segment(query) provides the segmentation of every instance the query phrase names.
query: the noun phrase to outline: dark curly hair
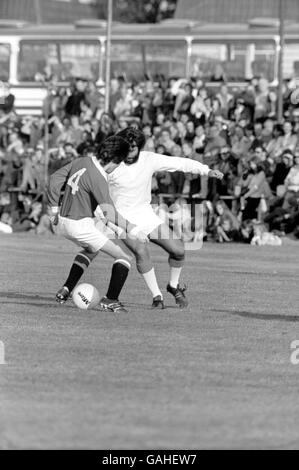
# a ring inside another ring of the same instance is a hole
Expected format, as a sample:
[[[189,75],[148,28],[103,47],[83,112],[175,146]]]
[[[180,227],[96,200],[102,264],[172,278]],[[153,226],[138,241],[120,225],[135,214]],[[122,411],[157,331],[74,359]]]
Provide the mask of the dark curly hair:
[[[105,139],[102,144],[98,148],[96,154],[97,159],[102,161],[105,164],[110,163],[108,162],[121,163],[128,155],[130,150],[130,146],[128,142],[120,136],[111,136]]]
[[[141,130],[132,127],[128,127],[128,128],[122,130],[117,133],[116,135],[121,137],[127,141],[129,143],[130,147],[137,146],[139,151],[141,151],[144,146],[146,141],[145,136]]]

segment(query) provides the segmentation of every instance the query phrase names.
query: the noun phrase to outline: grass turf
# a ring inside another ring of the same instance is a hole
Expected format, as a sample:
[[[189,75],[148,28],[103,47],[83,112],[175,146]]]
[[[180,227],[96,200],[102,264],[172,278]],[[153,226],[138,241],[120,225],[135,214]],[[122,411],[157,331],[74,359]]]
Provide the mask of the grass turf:
[[[112,314],[95,311],[80,311],[70,303],[59,307],[52,297],[65,278],[76,250],[75,246],[61,239],[36,237],[31,235],[1,236],[0,240],[1,283],[0,326],[0,339],[5,345],[6,365],[0,365],[0,449],[7,449],[133,449],[272,448],[299,448],[298,401],[299,365],[292,365],[290,343],[299,338],[298,244],[262,248],[239,245],[205,245],[201,251],[188,253],[183,279],[189,286],[190,307],[183,312],[175,308],[173,299],[166,294],[167,310],[154,312],[149,309],[151,299],[141,279],[133,269],[121,298],[130,309],[130,314]],[[96,285],[103,294],[107,286],[111,263],[107,257],[100,255],[83,279]],[[160,283],[165,290],[168,272],[166,255],[152,245],[153,257]]]

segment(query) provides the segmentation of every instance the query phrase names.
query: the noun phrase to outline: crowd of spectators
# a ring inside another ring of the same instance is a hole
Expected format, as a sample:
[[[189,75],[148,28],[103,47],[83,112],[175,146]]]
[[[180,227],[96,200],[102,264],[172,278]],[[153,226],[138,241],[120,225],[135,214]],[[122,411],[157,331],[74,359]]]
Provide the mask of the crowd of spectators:
[[[238,241],[279,244],[280,237],[287,235],[299,238],[299,105],[293,90],[292,82],[285,82],[283,93],[283,123],[277,123],[277,94],[265,78],[253,78],[244,88],[232,89],[223,81],[208,89],[200,79],[182,79],[157,77],[156,81],[146,77],[143,82],[129,83],[122,77],[111,79],[110,90],[110,111],[105,113],[104,89],[83,79],[78,79],[68,88],[51,84],[40,116],[19,116],[14,109],[14,98],[7,87],[0,103],[0,231],[34,231],[41,234],[52,230],[43,202],[43,192],[47,176],[74,158],[92,155],[105,138],[128,126],[139,126],[147,137],[145,150],[167,155],[195,159],[223,172],[224,180],[218,181],[177,172],[156,174],[153,180],[153,198],[159,205],[157,210],[163,210],[170,224],[178,213],[184,212],[182,229],[186,242],[203,237],[220,242]],[[194,208],[200,203],[203,224],[197,224]],[[48,149],[48,165],[45,164],[45,141]]]

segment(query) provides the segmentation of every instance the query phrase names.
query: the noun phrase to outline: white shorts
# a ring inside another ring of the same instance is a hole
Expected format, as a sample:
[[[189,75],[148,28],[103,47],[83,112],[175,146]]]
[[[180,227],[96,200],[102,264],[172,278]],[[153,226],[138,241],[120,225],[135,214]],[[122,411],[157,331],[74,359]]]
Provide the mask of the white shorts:
[[[157,227],[158,227],[165,222],[154,212],[155,211],[151,208],[146,207],[143,211],[139,211],[132,214],[124,212],[120,214],[130,222],[138,227],[138,229],[147,235],[151,234]]]
[[[70,240],[79,246],[93,253],[98,252],[106,243],[110,239],[108,238],[109,234],[104,234],[105,225],[98,227],[96,225],[97,220],[92,218],[87,217],[79,220],[70,219],[63,217],[59,216],[59,221],[55,232],[60,235]],[[103,227],[103,231],[100,229]]]

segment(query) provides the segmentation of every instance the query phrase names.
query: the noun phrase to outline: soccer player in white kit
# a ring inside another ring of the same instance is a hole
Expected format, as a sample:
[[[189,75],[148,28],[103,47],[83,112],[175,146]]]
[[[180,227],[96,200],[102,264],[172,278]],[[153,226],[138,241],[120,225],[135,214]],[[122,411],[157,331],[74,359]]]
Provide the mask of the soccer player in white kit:
[[[155,213],[151,205],[151,189],[152,177],[155,172],[168,171],[172,172],[179,171],[222,179],[223,175],[220,171],[211,169],[207,166],[191,159],[167,156],[146,151],[141,151],[145,143],[145,136],[140,130],[133,128],[127,128],[115,134],[125,139],[130,145],[130,152],[119,165],[108,174],[108,182],[110,195],[118,212],[130,222],[136,225],[140,231],[148,235],[149,240],[163,248],[169,255],[169,282],[167,286],[167,291],[174,296],[177,305],[181,308],[187,307],[188,303],[185,293],[185,289],[180,286],[179,281],[185,257],[185,251],[183,241],[175,237],[169,227]],[[153,296],[153,308],[164,308],[163,296],[157,282],[154,269],[151,263],[148,246],[144,245],[144,256],[142,260],[137,261],[137,269],[142,275]]]

